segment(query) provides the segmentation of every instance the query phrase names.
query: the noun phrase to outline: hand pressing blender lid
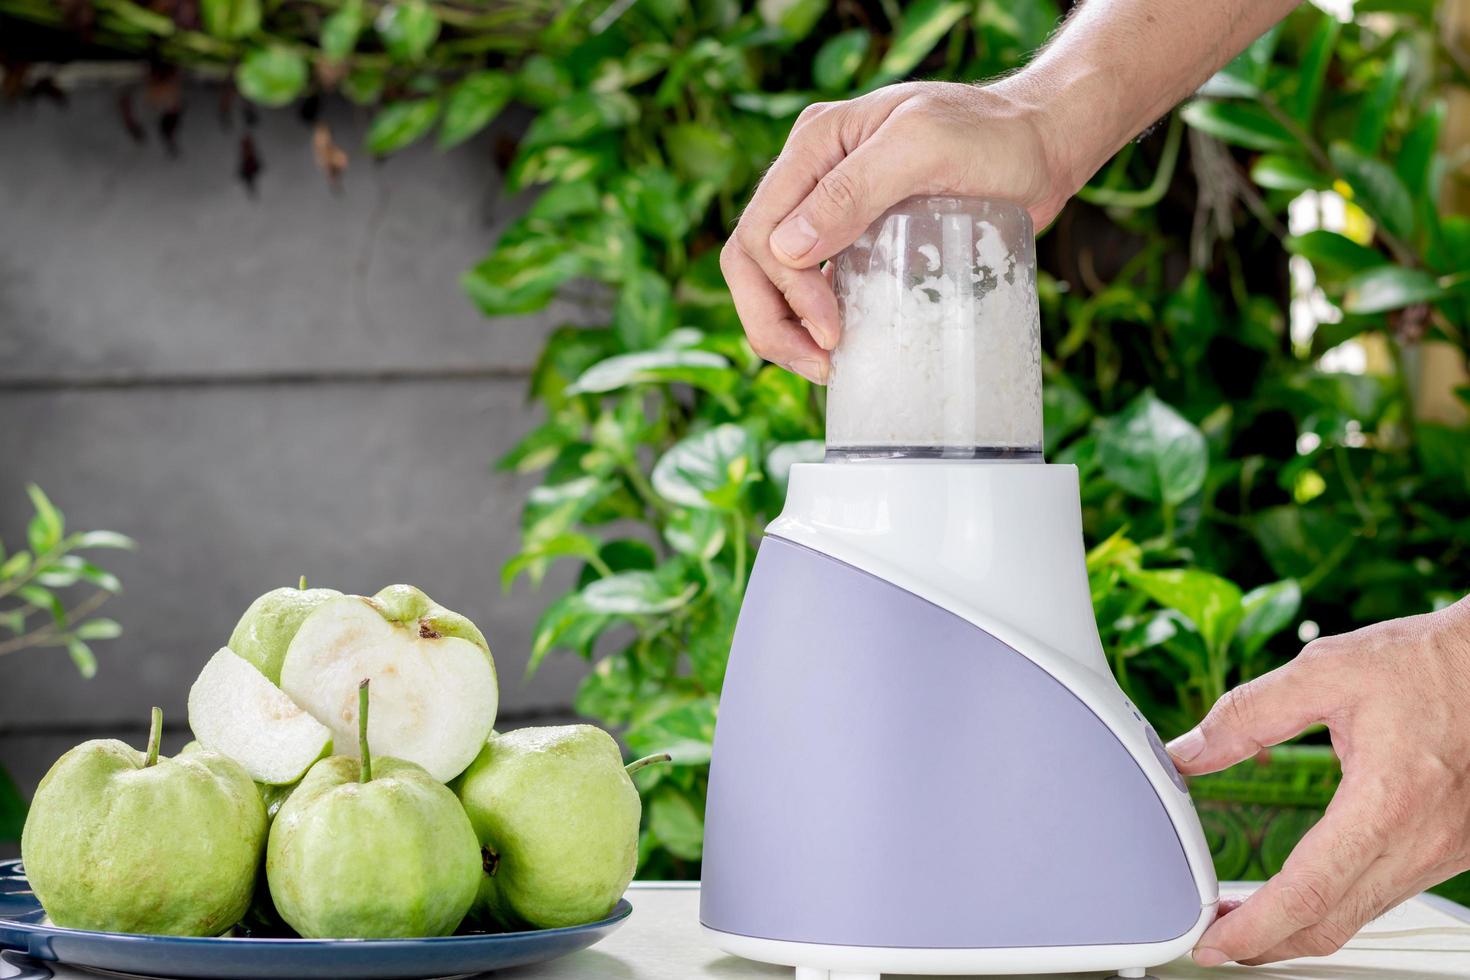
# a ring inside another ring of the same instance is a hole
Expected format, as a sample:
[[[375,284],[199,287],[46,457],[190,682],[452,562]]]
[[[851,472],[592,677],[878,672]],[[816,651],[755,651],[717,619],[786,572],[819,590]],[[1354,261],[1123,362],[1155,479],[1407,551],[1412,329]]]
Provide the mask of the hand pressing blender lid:
[[[1033,234],[1026,211],[1003,201],[917,197],[889,211],[837,260],[834,283],[844,320],[829,394],[826,462],[793,466],[784,511],[766,530],[735,632],[715,738],[707,805],[701,919],[712,942],[737,956],[795,966],[800,980],[877,978],[880,974],[1033,973],[1113,970],[1130,977],[1187,953],[1214,917],[1218,893],[1209,851],[1185,786],[1155,733],[1115,683],[1100,645],[1086,574],[1076,467],[1041,463],[1041,387]]]

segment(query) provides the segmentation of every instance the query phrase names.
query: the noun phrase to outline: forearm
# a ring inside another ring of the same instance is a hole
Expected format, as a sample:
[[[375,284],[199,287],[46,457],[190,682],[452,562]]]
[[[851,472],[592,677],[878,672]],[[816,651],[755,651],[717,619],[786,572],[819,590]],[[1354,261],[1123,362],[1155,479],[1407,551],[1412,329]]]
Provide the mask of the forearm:
[[[1069,177],[1073,192],[1121,147],[1199,87],[1209,77],[1298,4],[1299,0],[1086,0],[1077,7],[1060,32],[1024,70],[996,84],[1012,97],[1035,107],[1045,120],[1052,165]]]

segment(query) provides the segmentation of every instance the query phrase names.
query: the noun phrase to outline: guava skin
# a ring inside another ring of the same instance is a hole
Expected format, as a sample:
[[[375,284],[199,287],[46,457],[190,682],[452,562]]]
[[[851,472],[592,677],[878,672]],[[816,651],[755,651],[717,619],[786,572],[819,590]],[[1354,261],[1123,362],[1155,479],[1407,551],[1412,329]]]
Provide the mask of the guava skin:
[[[390,758],[374,758],[372,780],[359,783],[359,760],[332,756],[315,764],[279,810],[270,830],[266,866],[270,891],[279,915],[304,938],[405,938],[449,935],[460,925],[473,903],[481,874],[480,850],[474,831],[453,793],[416,764]]]
[[[589,724],[521,729],[492,737],[455,785],[485,853],[473,915],[479,920],[506,928],[572,926],[605,918],[623,894],[636,871],[641,803],[615,742],[607,733]]]
[[[439,605],[420,589],[410,585],[397,584],[386,587],[373,596],[370,601],[388,621],[399,624],[413,624],[421,629],[428,629],[442,636],[453,636],[473,643],[489,654],[489,646],[482,633],[467,617]]]
[[[238,763],[215,753],[200,750],[145,766],[146,754],[116,740],[92,740],[67,751],[41,781],[22,834],[22,860],[34,892],[54,924],[75,929],[185,936],[216,936],[236,924],[248,907],[266,837],[266,813],[254,784]]]
[[[227,645],[234,653],[252,664],[274,684],[279,686],[281,669],[290,642],[306,617],[325,601],[342,596],[340,592],[331,589],[286,587],[273,590],[258,597],[247,609],[233,630]]]

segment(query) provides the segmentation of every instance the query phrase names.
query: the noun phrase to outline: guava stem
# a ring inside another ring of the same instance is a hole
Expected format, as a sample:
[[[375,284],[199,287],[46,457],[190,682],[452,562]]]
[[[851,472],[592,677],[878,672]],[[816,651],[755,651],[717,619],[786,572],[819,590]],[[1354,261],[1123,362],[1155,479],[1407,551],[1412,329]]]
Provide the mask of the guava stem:
[[[162,710],[155,705],[151,710],[150,730],[145,767],[152,767],[158,762],[162,733]]]
[[[304,574],[299,577],[298,586],[298,590],[306,591],[307,585],[307,580]]]
[[[364,784],[372,779],[371,757],[368,742],[368,727],[369,689],[370,679],[365,678],[359,684],[359,709],[358,728],[360,757],[361,761],[359,781]]]
[[[625,771],[631,776],[649,765],[670,762],[672,756],[668,753],[658,753],[634,761],[625,766]]]

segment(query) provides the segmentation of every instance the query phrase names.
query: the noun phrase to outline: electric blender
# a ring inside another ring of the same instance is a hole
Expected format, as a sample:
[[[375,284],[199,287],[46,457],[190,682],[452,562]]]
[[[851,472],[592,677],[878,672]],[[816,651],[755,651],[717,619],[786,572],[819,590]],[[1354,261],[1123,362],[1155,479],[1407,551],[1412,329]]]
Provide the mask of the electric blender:
[[[874,980],[884,973],[950,974],[1112,971],[1132,978],[1188,952],[1216,914],[1217,885],[1207,845],[1186,787],[1155,732],[1114,681],[1099,640],[1086,576],[1077,468],[1043,463],[1041,380],[1033,231],[1026,210],[1004,201],[915,197],[890,210],[836,260],[834,284],[843,321],[828,393],[826,459],[792,466],[784,511],[766,528],[735,633],[714,741],[707,809],[700,921],[716,946],[742,957],[796,967],[797,980]]]

